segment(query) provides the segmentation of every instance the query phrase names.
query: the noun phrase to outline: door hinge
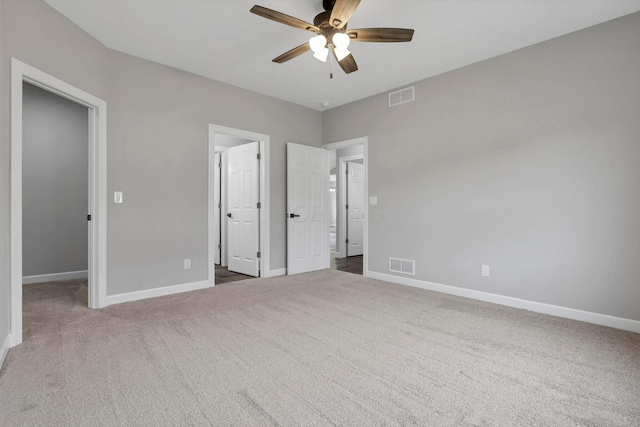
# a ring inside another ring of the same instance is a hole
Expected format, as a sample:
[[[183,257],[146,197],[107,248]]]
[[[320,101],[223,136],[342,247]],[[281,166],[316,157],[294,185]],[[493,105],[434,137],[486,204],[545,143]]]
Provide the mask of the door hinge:
[[[218,247],[219,251],[221,249],[221,245],[219,242]]]
[[[87,220],[90,221],[91,221],[92,218],[90,214],[88,215],[87,216]]]
[[[349,239],[346,239],[345,242],[347,245],[349,243]]]
[[[347,209],[349,209],[349,205],[347,205],[349,204],[345,205],[345,209],[349,210]]]
[[[348,177],[349,173],[348,167],[345,171],[345,175],[347,175]]]
[[[261,154],[259,153],[257,153],[257,159],[260,160],[261,158]]]
[[[218,163],[217,167],[218,165],[218,168],[221,168],[221,163]]]
[[[261,202],[258,202],[257,204],[257,208],[260,209],[261,209]]]
[[[257,252],[257,258],[261,258],[261,252]]]
[[[218,203],[218,208],[221,209],[221,203]]]

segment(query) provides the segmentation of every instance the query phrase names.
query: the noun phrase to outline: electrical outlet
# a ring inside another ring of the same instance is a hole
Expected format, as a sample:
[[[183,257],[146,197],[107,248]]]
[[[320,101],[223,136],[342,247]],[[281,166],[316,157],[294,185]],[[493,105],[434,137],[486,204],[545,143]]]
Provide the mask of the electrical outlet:
[[[490,269],[489,265],[482,265],[481,268],[481,273],[483,277],[489,277],[490,275]]]
[[[184,269],[190,269],[191,267],[191,259],[184,259]]]

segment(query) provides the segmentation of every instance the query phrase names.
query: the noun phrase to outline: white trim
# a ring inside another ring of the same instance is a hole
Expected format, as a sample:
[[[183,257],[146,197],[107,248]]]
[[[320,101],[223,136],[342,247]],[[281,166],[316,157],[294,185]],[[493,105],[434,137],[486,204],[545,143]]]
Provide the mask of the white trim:
[[[88,279],[88,270],[83,270],[79,271],[45,274],[41,275],[23,276],[22,281],[23,285],[26,284],[43,283],[69,280],[82,279]]]
[[[220,134],[253,141],[259,141],[261,161],[260,162],[260,190],[259,188],[261,208],[259,216],[260,220],[259,250],[262,256],[260,263],[260,277],[264,277],[265,273],[270,271],[270,186],[270,136],[265,134],[222,126],[214,124],[209,124],[209,162],[210,166],[216,150],[215,139],[215,134]],[[215,243],[213,230],[214,216],[211,207],[212,200],[210,200],[208,216],[208,222],[209,234],[208,242],[209,252],[208,261],[210,274],[214,275],[215,267],[213,261],[213,254],[212,247]],[[214,174],[209,172],[208,189],[209,199],[213,199],[211,189],[214,184],[213,178]]]
[[[220,193],[221,215],[220,234],[221,256],[220,265],[225,268],[228,264],[227,237],[227,221],[223,220],[224,216],[223,212],[227,212],[227,176],[228,168],[227,161],[228,155],[227,153],[228,147],[214,146],[214,155],[218,152],[221,156],[221,182],[220,184],[221,188]],[[210,187],[216,185],[213,180],[208,183]],[[214,240],[214,246],[216,243],[215,238]]]
[[[22,132],[23,82],[28,82],[55,94],[87,107],[89,112],[89,213],[93,216],[89,226],[89,254],[88,307],[99,308],[106,306],[106,272],[107,198],[106,186],[107,174],[106,166],[107,158],[107,106],[106,102],[84,91],[24,63],[12,57],[11,64],[11,201],[10,228],[11,232],[10,255],[11,297],[11,347],[22,343]]]
[[[195,282],[184,284],[151,289],[107,296],[107,305],[111,305],[157,297],[169,295],[214,287],[207,279],[206,281]]]
[[[343,258],[348,256],[346,241],[348,237],[345,232],[347,229],[347,210],[344,208],[347,203],[347,179],[345,179],[348,162],[355,160],[363,159],[363,154],[358,154],[356,155],[341,157],[337,159],[338,167],[337,185],[336,186],[339,190],[337,204],[337,208],[339,211],[339,215],[337,215],[337,227],[336,242],[338,251],[338,257]],[[368,205],[368,198],[363,199],[363,205]],[[365,175],[365,181],[367,178]]]
[[[362,153],[365,170],[364,194],[365,202],[365,219],[363,241],[363,259],[364,263],[363,268],[363,277],[369,277],[369,255],[369,218],[370,214],[369,197],[369,160],[368,137],[365,136],[357,138],[333,143],[325,144],[322,147],[329,150],[335,149],[336,150],[355,145],[363,145],[363,153]]]
[[[11,335],[7,335],[5,339],[0,348],[0,370],[2,369],[3,365],[4,362],[10,348],[11,339]]]
[[[283,268],[279,269],[275,269],[266,271],[263,277],[265,278],[272,277],[282,276],[287,275],[287,270],[286,268]]]
[[[409,278],[395,276],[387,274],[369,271],[367,277],[408,286],[459,296],[516,308],[529,310],[535,312],[615,328],[640,333],[640,321],[591,312],[511,297],[462,288]]]

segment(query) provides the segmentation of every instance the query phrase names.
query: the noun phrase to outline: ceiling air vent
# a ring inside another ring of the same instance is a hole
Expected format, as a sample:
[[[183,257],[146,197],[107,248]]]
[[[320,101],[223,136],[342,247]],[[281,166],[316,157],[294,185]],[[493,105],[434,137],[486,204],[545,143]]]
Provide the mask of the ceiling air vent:
[[[390,93],[389,94],[389,106],[391,107],[399,105],[405,103],[410,102],[415,100],[415,95],[414,86],[406,88]]]

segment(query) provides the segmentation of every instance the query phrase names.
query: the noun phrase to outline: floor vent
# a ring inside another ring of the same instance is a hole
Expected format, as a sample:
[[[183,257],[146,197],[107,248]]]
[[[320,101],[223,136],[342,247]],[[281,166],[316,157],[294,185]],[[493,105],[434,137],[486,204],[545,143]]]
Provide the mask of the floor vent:
[[[411,275],[415,275],[415,260],[407,260],[389,257],[389,271],[392,272]]]
[[[415,100],[415,95],[414,86],[406,88],[390,93],[389,94],[389,106],[391,107],[399,105],[405,103],[410,102]]]

